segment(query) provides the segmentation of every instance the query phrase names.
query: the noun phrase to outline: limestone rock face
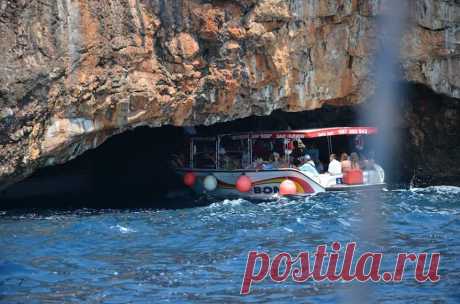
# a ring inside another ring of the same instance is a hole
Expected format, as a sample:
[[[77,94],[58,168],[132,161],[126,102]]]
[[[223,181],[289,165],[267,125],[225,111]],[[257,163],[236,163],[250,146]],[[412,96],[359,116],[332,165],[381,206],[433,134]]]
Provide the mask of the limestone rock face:
[[[152,0],[127,0],[107,1],[85,0],[14,1],[0,0],[0,160],[0,187],[20,179],[39,167],[66,161],[100,144],[110,136],[140,125],[160,126],[165,124],[182,125],[212,124],[252,115],[266,115],[277,109],[288,111],[300,111],[318,108],[325,104],[348,105],[364,101],[373,94],[372,52],[381,47],[376,30],[377,16],[383,12],[378,0]],[[460,3],[452,0],[410,0],[411,14],[408,18],[408,27],[401,42],[402,54],[401,63],[407,80],[425,84],[436,91],[460,99]]]

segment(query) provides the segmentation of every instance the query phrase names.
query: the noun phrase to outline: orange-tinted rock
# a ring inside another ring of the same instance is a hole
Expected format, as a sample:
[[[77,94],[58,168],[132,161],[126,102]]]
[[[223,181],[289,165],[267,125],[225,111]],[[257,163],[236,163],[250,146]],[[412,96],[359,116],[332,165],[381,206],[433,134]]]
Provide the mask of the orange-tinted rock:
[[[176,62],[181,62],[183,58],[186,60],[191,59],[197,55],[199,51],[199,46],[197,42],[190,34],[182,32],[175,36],[168,44],[168,49],[173,57],[176,59]]]
[[[166,124],[181,125],[211,124],[254,115],[267,115],[274,110],[299,111],[314,109],[326,104],[347,105],[361,102],[372,95],[375,85],[369,69],[374,51],[380,47],[376,29],[376,15],[385,10],[377,0],[252,0],[218,1],[185,0],[181,1],[131,1],[120,2],[79,0],[66,2],[60,1],[3,1],[0,10],[0,123],[0,188],[29,174],[39,167],[66,161],[100,144],[110,136],[139,125],[161,126]],[[403,73],[407,80],[423,83],[440,93],[460,99],[459,55],[460,4],[452,1],[416,0],[409,20],[416,21],[409,26],[401,41]]]

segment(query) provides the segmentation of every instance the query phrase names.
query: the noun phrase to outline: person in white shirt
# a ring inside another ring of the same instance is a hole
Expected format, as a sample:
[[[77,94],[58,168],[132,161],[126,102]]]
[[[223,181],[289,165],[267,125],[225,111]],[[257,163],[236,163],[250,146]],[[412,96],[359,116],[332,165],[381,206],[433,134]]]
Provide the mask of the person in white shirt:
[[[340,175],[342,172],[342,167],[340,162],[336,159],[336,155],[335,154],[331,154],[330,157],[330,162],[328,168],[328,173],[332,175]]]

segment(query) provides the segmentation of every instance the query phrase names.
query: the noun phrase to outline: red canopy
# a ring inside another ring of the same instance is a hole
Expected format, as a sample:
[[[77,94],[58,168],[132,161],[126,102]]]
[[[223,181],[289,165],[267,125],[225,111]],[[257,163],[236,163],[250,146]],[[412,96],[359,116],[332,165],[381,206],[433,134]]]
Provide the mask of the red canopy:
[[[234,139],[245,138],[249,137],[255,139],[277,139],[290,138],[294,139],[299,138],[314,138],[330,136],[349,135],[369,135],[377,133],[377,128],[371,127],[334,127],[330,128],[311,129],[301,130],[274,131],[266,132],[254,132],[250,133],[236,134],[231,137]]]

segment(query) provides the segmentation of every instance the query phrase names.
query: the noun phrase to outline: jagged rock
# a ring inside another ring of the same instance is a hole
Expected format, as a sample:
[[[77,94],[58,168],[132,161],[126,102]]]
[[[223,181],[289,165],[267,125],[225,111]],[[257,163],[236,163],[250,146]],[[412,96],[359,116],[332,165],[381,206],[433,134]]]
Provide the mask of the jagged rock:
[[[187,60],[192,59],[196,56],[199,51],[199,46],[195,39],[191,35],[187,33],[180,33],[172,39],[167,45],[169,50],[171,54],[174,58],[176,63],[181,63],[183,59]]]
[[[373,94],[372,53],[380,47],[376,26],[378,14],[386,12],[378,0],[258,0],[218,1],[190,0],[172,1],[160,0],[142,1],[138,0],[98,1],[87,0],[13,1],[0,0],[0,160],[0,187],[25,177],[39,167],[69,160],[89,149],[96,147],[113,135],[140,125],[160,126],[165,124],[180,125],[210,124],[253,115],[266,115],[277,109],[299,111],[318,108],[325,104],[350,105],[364,101]],[[460,99],[459,55],[460,29],[460,6],[457,1],[411,0],[412,7],[409,25],[402,40],[402,65],[406,80],[425,84],[439,93]]]

